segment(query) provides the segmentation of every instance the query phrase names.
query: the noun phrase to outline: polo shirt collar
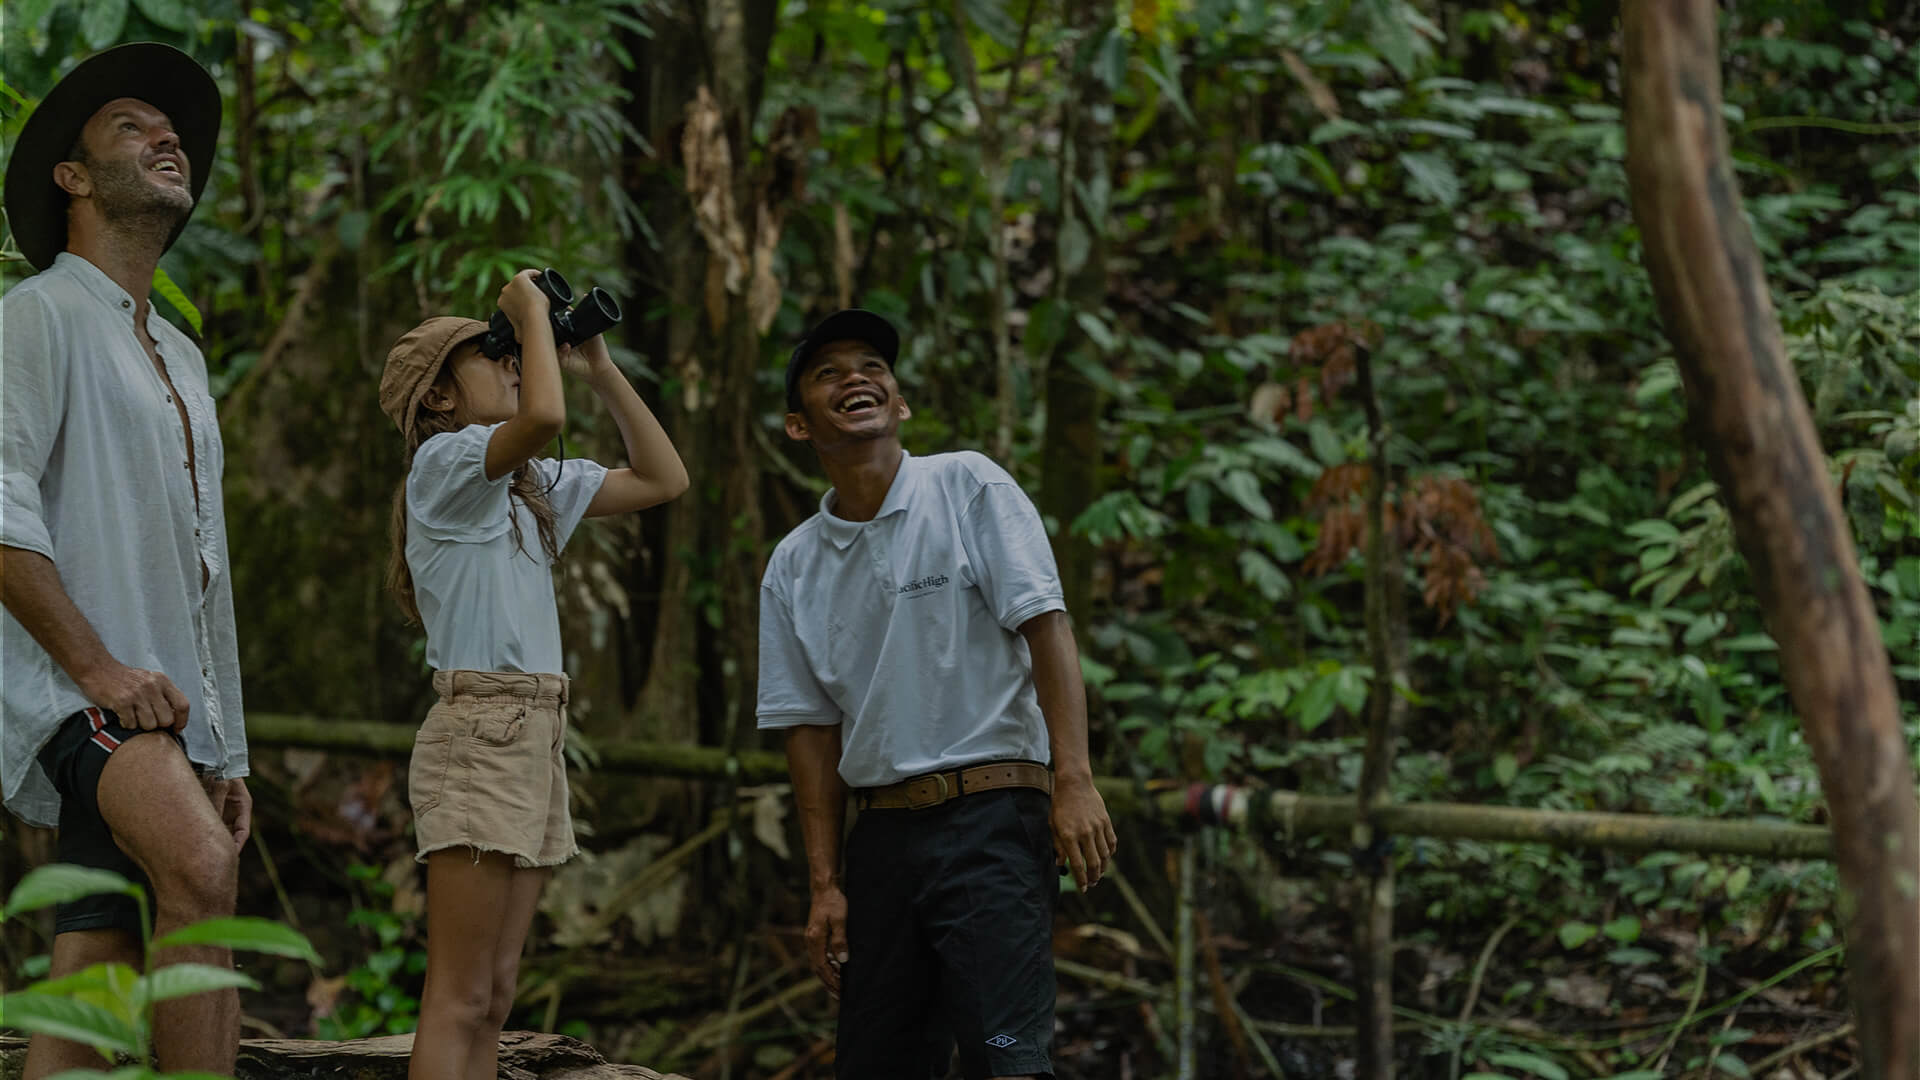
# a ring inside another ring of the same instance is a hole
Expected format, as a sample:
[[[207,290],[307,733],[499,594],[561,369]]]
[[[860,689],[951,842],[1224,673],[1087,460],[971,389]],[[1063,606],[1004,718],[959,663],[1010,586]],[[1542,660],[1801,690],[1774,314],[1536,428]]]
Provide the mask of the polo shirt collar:
[[[911,455],[903,448],[901,452],[900,463],[882,505],[872,520],[877,521],[897,513],[904,513],[913,487],[915,472],[911,467]],[[829,489],[821,499],[820,510],[823,530],[838,550],[845,550],[859,536],[863,528],[873,522],[853,522],[832,514],[831,508],[837,496],[837,489]]]

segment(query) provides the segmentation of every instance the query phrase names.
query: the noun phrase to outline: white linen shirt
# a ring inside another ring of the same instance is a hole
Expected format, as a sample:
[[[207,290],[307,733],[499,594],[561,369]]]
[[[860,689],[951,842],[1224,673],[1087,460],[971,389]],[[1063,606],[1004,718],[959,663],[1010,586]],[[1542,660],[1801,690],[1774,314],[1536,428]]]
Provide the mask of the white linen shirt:
[[[926,773],[998,758],[1050,762],[1048,735],[1033,684],[1030,651],[1018,628],[1037,615],[1065,608],[1055,562],[1042,522],[1030,500],[1001,467],[977,452],[960,452],[915,458],[905,452],[883,503],[873,520],[853,523],[831,514],[836,492],[828,491],[819,511],[779,542],[762,580],[757,721],[762,730],[808,725],[842,725],[841,777],[852,788],[878,787]]]
[[[134,331],[135,300],[101,270],[75,254],[62,252],[51,267],[12,288],[0,303],[0,543],[51,558],[67,593],[115,660],[130,667],[161,671],[188,698],[190,714],[183,735],[189,760],[226,778],[247,775],[248,768],[222,490],[223,451],[203,356],[188,337],[150,309],[145,326],[190,419],[193,462],[172,396]],[[66,716],[94,704],[9,613],[0,617],[0,771],[6,807],[31,824],[50,826],[58,820],[59,800],[36,755]]]
[[[472,425],[428,438],[417,450],[406,483],[407,536],[405,551],[427,637],[426,661],[433,670],[466,670],[564,674],[564,663],[551,567],[542,550],[533,514],[510,493],[511,472],[491,481],[485,477],[485,449],[497,425]],[[563,548],[601,487],[608,470],[595,462],[573,458],[561,463],[539,457],[532,462],[539,488],[546,492],[556,515],[556,541]],[[516,520],[522,543],[516,545],[513,526]]]

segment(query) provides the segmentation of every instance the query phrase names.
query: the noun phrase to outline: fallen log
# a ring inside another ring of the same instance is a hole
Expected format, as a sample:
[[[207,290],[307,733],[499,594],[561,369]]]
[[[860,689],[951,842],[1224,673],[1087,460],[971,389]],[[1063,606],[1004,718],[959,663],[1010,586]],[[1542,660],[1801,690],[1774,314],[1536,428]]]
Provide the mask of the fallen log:
[[[1373,819],[1380,828],[1396,835],[1633,851],[1673,851],[1780,859],[1831,859],[1832,841],[1826,828],[1772,822],[1666,817],[1661,815],[1563,811],[1447,803],[1397,803],[1376,808]],[[1249,830],[1260,837],[1349,831],[1355,816],[1355,798],[1217,785],[1197,788],[1142,785],[1124,778],[1102,777],[1095,780],[1111,812]],[[736,768],[739,782],[755,785],[786,780],[784,755],[752,750],[739,752],[730,767],[728,753],[713,747],[620,741],[596,745],[599,769],[617,773],[719,780]],[[251,747],[296,747],[392,757],[409,754],[415,729],[407,725],[256,713],[246,718]]]
[[[414,1037],[410,1034],[345,1041],[273,1039],[248,1039],[241,1042],[235,1074],[238,1080],[405,1080]],[[502,1037],[499,1059],[499,1075],[510,1080],[689,1080],[681,1074],[664,1074],[642,1066],[610,1063],[588,1044],[565,1036],[528,1032],[506,1032]],[[26,1040],[0,1034],[0,1080],[18,1080],[26,1045]]]

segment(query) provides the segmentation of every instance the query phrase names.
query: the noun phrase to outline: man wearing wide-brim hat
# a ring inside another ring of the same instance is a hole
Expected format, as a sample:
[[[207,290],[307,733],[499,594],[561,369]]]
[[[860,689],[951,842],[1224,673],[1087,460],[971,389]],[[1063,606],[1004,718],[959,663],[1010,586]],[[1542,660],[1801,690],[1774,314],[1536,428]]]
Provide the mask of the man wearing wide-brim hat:
[[[59,827],[57,860],[108,869],[149,887],[156,938],[188,923],[234,912],[238,855],[251,827],[246,752],[221,482],[223,454],[203,356],[188,336],[151,311],[147,298],[157,264],[190,217],[212,169],[221,113],[220,93],[208,73],[178,49],[148,42],[115,48],[80,63],[36,107],[11,151],[4,186],[8,224],[21,253],[39,272],[0,298],[0,731],[0,775],[6,808],[30,824]],[[160,1068],[231,1074],[237,1045],[238,997],[229,990],[173,999],[154,1006],[154,1046]],[[138,909],[126,896],[85,898],[57,909],[51,973],[56,978],[101,962],[142,963]],[[100,1062],[93,1050],[40,1034],[28,1050],[26,1080]],[[158,962],[231,966],[226,950],[182,946],[159,951]]]

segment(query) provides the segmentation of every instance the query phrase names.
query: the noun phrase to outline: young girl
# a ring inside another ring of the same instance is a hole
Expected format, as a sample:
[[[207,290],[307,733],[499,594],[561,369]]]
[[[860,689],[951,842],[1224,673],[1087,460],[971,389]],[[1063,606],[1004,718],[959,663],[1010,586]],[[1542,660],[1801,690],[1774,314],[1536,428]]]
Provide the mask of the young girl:
[[[563,756],[567,694],[551,568],[581,518],[631,512],[673,499],[689,486],[685,468],[659,424],[617,368],[600,336],[568,351],[555,348],[546,298],[527,269],[508,282],[498,299],[520,342],[520,355],[489,359],[477,347],[487,324],[459,318],[431,318],[401,338],[388,355],[380,390],[381,405],[406,438],[409,469],[395,497],[390,583],[404,612],[424,626],[437,702],[418,732],[408,777],[420,857],[428,866],[428,966],[410,1080],[493,1080],[501,1031],[514,1000],[519,958],[539,894],[553,867],[576,854]],[[591,385],[617,422],[631,468],[609,469],[589,461],[537,458],[564,422],[561,369]]]

